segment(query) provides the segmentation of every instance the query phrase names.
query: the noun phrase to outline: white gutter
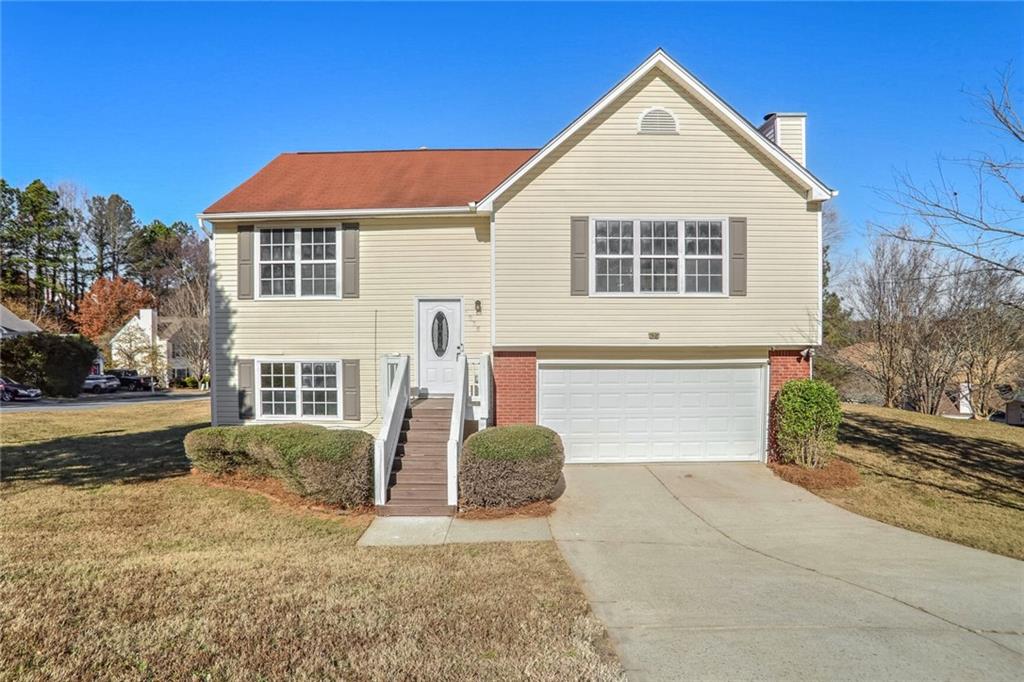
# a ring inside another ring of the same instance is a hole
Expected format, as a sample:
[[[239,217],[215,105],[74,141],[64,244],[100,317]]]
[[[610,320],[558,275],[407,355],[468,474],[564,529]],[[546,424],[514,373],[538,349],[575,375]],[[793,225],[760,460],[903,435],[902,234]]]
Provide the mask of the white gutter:
[[[395,208],[339,209],[238,212],[224,213],[201,213],[196,215],[199,220],[221,221],[260,220],[356,218],[382,216],[432,216],[471,215],[479,213],[475,202],[467,205],[447,207]]]

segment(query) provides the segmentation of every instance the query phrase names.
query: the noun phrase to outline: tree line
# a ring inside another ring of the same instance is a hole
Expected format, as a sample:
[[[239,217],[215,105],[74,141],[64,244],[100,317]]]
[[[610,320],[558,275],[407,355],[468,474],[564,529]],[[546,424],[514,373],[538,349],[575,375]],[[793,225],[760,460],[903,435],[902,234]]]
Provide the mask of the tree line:
[[[851,378],[865,380],[878,403],[935,414],[946,400],[968,399],[974,416],[987,416],[1001,404],[999,389],[1024,390],[1024,130],[1017,100],[1020,91],[1006,72],[996,87],[973,96],[983,116],[973,124],[987,129],[997,143],[993,152],[979,152],[958,160],[939,159],[935,179],[923,182],[903,173],[896,176],[893,189],[878,191],[900,217],[892,224],[876,224],[867,253],[841,284],[842,296],[830,282],[827,261],[824,282],[823,356],[814,369],[842,389]],[[826,241],[839,221],[825,219]],[[970,387],[964,396],[959,393],[961,383]],[[969,180],[957,184],[953,177],[965,177]],[[847,397],[857,397],[855,388]]]
[[[80,333],[105,349],[112,335],[142,307],[156,307],[161,315],[182,318],[181,346],[195,349],[188,360],[200,377],[208,368],[206,333],[208,316],[206,295],[208,268],[207,242],[182,221],[141,223],[130,202],[118,194],[92,195],[73,183],[62,183],[52,187],[37,179],[20,188],[0,178],[0,300],[16,314],[53,333]]]

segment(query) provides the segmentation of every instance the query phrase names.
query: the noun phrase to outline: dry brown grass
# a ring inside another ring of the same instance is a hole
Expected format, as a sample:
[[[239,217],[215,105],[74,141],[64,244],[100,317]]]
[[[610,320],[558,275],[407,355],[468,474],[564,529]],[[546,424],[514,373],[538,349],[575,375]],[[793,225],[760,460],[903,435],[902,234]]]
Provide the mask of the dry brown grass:
[[[863,484],[851,488],[814,491],[838,505],[871,518],[936,537],[1024,560],[1024,429],[983,421],[962,421],[873,406],[845,404],[838,454],[858,468]]]
[[[201,477],[189,476],[180,436],[206,419],[206,404],[138,406],[72,412],[3,414],[3,531],[0,541],[0,679],[162,678],[259,679],[293,678],[396,679],[619,679],[619,665],[606,654],[603,629],[592,615],[567,566],[552,543],[466,545],[414,548],[361,548],[353,546],[369,517],[297,509],[248,491],[206,485]]]

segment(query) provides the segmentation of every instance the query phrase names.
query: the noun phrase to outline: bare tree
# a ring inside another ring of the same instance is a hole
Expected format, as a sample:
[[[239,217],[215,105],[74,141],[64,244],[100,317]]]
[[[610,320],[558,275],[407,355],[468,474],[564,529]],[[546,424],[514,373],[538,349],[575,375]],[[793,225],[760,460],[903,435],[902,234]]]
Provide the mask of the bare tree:
[[[1002,305],[1002,301],[1011,300],[1018,296],[1016,278],[1009,272],[988,269],[970,271],[960,278],[958,284],[968,304],[961,314],[959,322],[963,356],[963,377],[970,387],[969,398],[973,414],[980,418],[987,418],[991,413],[997,398],[997,387],[1003,383],[1010,383],[1013,371],[1024,363],[1024,312],[1010,306]]]
[[[965,290],[958,285],[965,269],[963,263],[944,259],[927,246],[917,245],[909,250],[909,263],[912,267],[899,285],[904,289],[903,299],[907,307],[907,323],[902,332],[903,346],[900,355],[900,371],[903,383],[903,400],[906,406],[928,414],[936,414],[955,376],[962,366],[964,340],[959,323],[965,308]]]
[[[208,288],[209,264],[207,242],[190,233],[182,242],[182,257],[179,263],[177,277],[179,284],[162,306],[161,315],[177,318],[177,327],[173,341],[178,353],[186,360],[198,379],[202,379],[209,371],[210,362]]]
[[[988,89],[975,96],[986,118],[980,124],[994,129],[1004,144],[997,156],[987,153],[952,161],[940,159],[937,164],[937,179],[922,185],[908,175],[897,175],[894,190],[882,192],[883,196],[898,206],[914,226],[914,230],[890,229],[887,233],[899,239],[929,246],[970,259],[975,267],[1008,273],[1017,278],[1024,277],[1024,161],[1020,155],[1024,146],[1024,126],[1018,113],[1019,90],[1015,88],[1011,69],[1006,69],[996,90]],[[1024,301],[1019,287],[1006,292],[1014,295],[1001,302],[1024,310]],[[969,189],[964,189],[951,179],[964,171],[971,178]]]
[[[902,389],[902,354],[906,330],[910,323],[910,313],[902,281],[909,278],[916,266],[908,262],[912,248],[892,240],[876,237],[871,245],[869,258],[861,267],[854,279],[852,303],[859,317],[866,321],[867,337],[863,354],[853,359],[853,368],[865,374],[874,385],[886,407],[897,407]]]

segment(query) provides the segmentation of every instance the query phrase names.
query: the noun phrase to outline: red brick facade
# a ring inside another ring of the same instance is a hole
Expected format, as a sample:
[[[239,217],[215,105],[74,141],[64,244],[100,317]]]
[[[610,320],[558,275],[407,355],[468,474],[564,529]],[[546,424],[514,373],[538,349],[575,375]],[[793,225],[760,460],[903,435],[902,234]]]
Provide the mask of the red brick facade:
[[[512,424],[532,424],[536,422],[536,353],[532,351],[495,351],[493,359],[494,394],[496,426],[502,426]]]
[[[776,449],[774,440],[775,408],[776,396],[783,385],[790,380],[811,378],[811,359],[803,356],[802,351],[798,350],[778,350],[769,352],[769,372],[770,376],[769,395],[769,461],[777,458]]]

